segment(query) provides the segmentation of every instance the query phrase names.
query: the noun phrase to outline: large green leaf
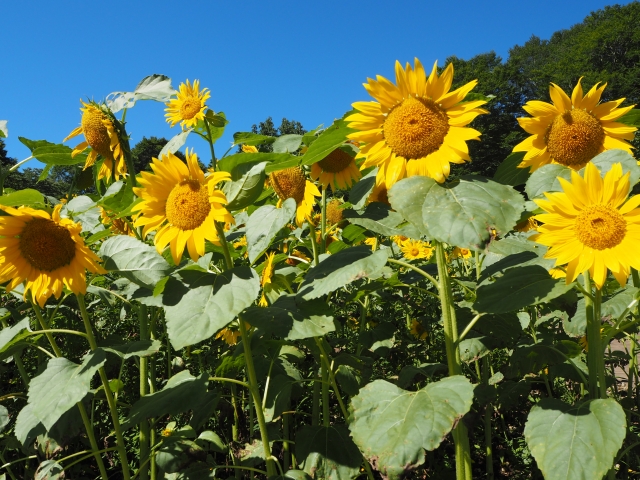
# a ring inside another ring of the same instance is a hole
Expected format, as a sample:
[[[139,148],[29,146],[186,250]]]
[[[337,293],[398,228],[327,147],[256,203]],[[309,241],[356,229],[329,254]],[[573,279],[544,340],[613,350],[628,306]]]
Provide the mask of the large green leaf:
[[[170,139],[165,145],[159,153],[157,158],[160,159],[161,157],[170,153],[174,154],[177,151],[185,144],[188,137],[192,130],[188,129],[183,131],[182,131]]]
[[[385,478],[397,479],[424,462],[425,450],[435,450],[455,424],[471,409],[474,386],[464,376],[452,376],[429,384],[420,390],[412,392],[404,390],[384,380],[377,380],[365,386],[358,395],[352,398],[350,409],[350,428],[353,439],[368,460],[377,459],[378,469]]]
[[[246,225],[247,251],[249,259],[252,264],[266,251],[275,236],[292,218],[296,211],[296,204],[295,199],[287,199],[282,204],[281,208],[277,208],[272,205],[265,205],[255,210],[249,218]]]
[[[497,313],[504,313],[518,310],[527,306],[546,302],[563,294],[572,288],[571,285],[567,285],[564,279],[557,280],[552,278],[545,268],[536,265],[515,267],[508,270],[493,283],[480,286],[477,291],[477,299],[474,305],[474,309],[480,312]]]
[[[10,423],[10,418],[8,409],[4,406],[0,404],[0,432],[2,432],[6,426]]]
[[[362,458],[357,446],[349,436],[349,431],[346,426],[337,424],[330,426],[303,426],[296,434],[296,443],[295,448],[297,460],[303,463],[305,472],[315,479],[320,480],[345,480],[357,477],[360,473],[360,466],[362,462]]]
[[[49,360],[46,369],[39,375],[33,378],[29,384],[28,399],[32,414],[43,424],[46,430],[50,430],[58,419],[78,402],[82,400],[91,388],[91,380],[95,373],[106,361],[105,352],[99,349],[88,354],[80,365],[61,357]]]
[[[530,175],[530,168],[518,168],[518,166],[523,160],[525,153],[523,152],[516,152],[509,155],[499,166],[493,178],[497,182],[506,185],[516,186],[525,184]]]
[[[531,174],[525,186],[525,191],[531,200],[544,197],[544,192],[555,192],[563,190],[557,178],[559,177],[570,180],[572,170],[562,165],[556,164],[548,164],[542,166]]]
[[[492,230],[496,230],[498,234],[505,234],[510,231],[519,219],[524,209],[524,200],[521,194],[512,188],[481,177],[466,176],[451,184],[439,185],[430,189],[422,207],[422,218],[430,235],[436,240],[461,247],[476,250],[483,250],[486,244],[492,237]]]
[[[367,206],[364,212],[359,213],[351,209],[345,209],[343,212],[343,217],[352,223],[366,228],[371,231],[385,236],[402,235],[413,238],[420,237],[420,232],[411,226],[405,227],[397,227],[402,223],[406,223],[402,215],[390,209],[387,205],[377,202]]]
[[[374,169],[361,178],[351,189],[349,193],[349,200],[355,209],[359,210],[363,208],[374,187],[378,168],[374,168]]]
[[[236,132],[233,136],[235,145],[246,144],[244,145],[255,146],[262,144],[269,144],[275,142],[276,137],[257,134],[250,132]]]
[[[243,319],[261,330],[287,340],[296,340],[324,335],[335,330],[332,312],[324,301],[318,300],[296,303],[294,295],[281,295],[270,307],[251,307],[242,315]]]
[[[311,165],[322,160],[347,140],[347,135],[356,131],[347,126],[347,122],[343,119],[338,119],[329,127],[323,131],[307,150],[301,161],[301,165]]]
[[[33,157],[45,164],[52,165],[63,165],[67,166],[76,164],[85,163],[87,156],[86,154],[78,154],[73,157],[71,155],[73,150],[68,146],[57,144],[50,144],[35,148],[32,152]]]
[[[423,220],[422,207],[430,191],[438,185],[436,181],[431,178],[422,176],[414,176],[402,180],[396,183],[389,191],[388,195],[391,206],[413,225],[416,227],[421,234],[431,237]]]
[[[628,307],[633,307],[634,303],[639,291],[638,288],[628,286],[617,292],[610,298],[603,302],[601,306],[601,316],[616,319],[623,314]],[[564,319],[563,326],[565,331],[569,336],[580,337],[586,334],[586,323],[587,325],[585,302],[583,298],[578,302],[576,312],[570,321]]]
[[[296,134],[285,134],[277,138],[273,144],[273,153],[294,153],[299,149],[302,142],[302,135]]]
[[[129,236],[120,235],[107,239],[101,246],[99,254],[104,260],[103,268],[112,271],[117,271],[134,283],[153,290],[155,284],[167,275],[171,267],[158,253],[155,248]]]
[[[10,327],[3,328],[0,332],[0,360],[1,360],[13,354],[13,347],[23,342],[23,340],[30,337],[29,318],[25,318]]]
[[[225,183],[223,190],[226,196],[228,202],[226,208],[231,211],[241,210],[252,204],[258,199],[263,190],[266,176],[265,171],[266,162],[254,164],[248,163],[238,165],[232,172],[232,181]]]
[[[635,108],[628,112],[616,121],[622,123],[632,126],[640,127],[640,109]]]
[[[134,195],[132,189],[127,187],[128,185],[121,181],[111,184],[101,199],[96,204],[114,212],[121,213],[128,209],[132,204],[134,200]]]
[[[254,164],[263,162],[267,162],[267,164],[276,164],[285,163],[293,159],[297,161],[299,157],[295,157],[287,153],[267,153],[260,152],[256,153],[239,153],[223,158],[217,163],[220,170],[232,173],[240,165],[247,163]]]
[[[386,250],[378,250],[374,254],[368,246],[357,246],[348,248],[330,256],[308,271],[297,295],[298,300],[310,300],[332,292],[359,279],[369,277],[379,273],[386,264],[388,255]]]
[[[172,95],[176,93],[171,84],[171,79],[165,75],[157,74],[146,77],[141,81],[133,92],[114,92],[108,95],[105,102],[112,112],[116,113],[125,108],[132,108],[135,104],[137,100],[153,100],[165,103],[169,100]]]
[[[112,345],[108,347],[104,346],[104,350],[115,354],[124,359],[130,358],[134,356],[141,357],[148,357],[158,352],[162,346],[162,344],[159,340],[155,339],[153,340],[141,340],[122,344]]]
[[[42,194],[36,190],[32,189],[25,189],[5,194],[0,197],[0,205],[12,207],[38,205],[44,205],[44,198]]]
[[[171,343],[176,350],[200,342],[209,338],[232,321],[239,313],[252,304],[258,295],[260,287],[259,279],[254,270],[247,267],[239,267],[227,271],[219,275],[208,274],[191,287],[176,303],[169,304],[170,293],[165,289],[163,300],[165,307],[167,330]]]
[[[208,377],[206,373],[196,377],[192,376],[187,369],[170,378],[162,390],[139,399],[132,407],[122,428],[129,428],[148,418],[155,417],[161,417],[165,415],[175,415],[198,407],[207,393]]]
[[[592,400],[575,406],[569,405],[555,399],[545,399],[531,409],[526,423],[524,433],[527,444],[546,480],[601,480],[612,466],[616,454],[621,447],[626,434],[626,419],[624,411],[614,398]]]

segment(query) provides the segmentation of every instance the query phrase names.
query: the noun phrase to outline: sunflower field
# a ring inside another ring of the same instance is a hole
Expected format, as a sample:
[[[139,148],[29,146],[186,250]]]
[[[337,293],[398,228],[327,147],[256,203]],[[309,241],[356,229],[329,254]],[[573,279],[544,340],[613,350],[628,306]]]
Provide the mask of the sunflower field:
[[[80,123],[61,144],[19,137],[32,156],[0,173],[0,479],[264,479],[268,480],[349,479],[516,479],[587,480],[640,478],[640,379],[638,373],[640,309],[640,167],[631,144],[640,123],[640,111],[622,100],[600,101],[607,84],[574,85],[570,94],[551,83],[549,97],[527,102],[517,122],[528,135],[501,164],[493,178],[456,174],[457,165],[471,161],[468,142],[484,140],[472,122],[494,101],[475,80],[453,89],[454,64],[426,69],[418,62],[395,65],[395,82],[380,76],[367,79],[362,101],[330,125],[305,133],[275,137],[249,132],[235,132],[233,145],[222,156],[215,148],[229,122],[205,86],[187,80],[174,90],[171,79],[160,74],[144,78],[132,92],[112,92],[103,102],[82,101]],[[164,103],[167,122],[179,131],[144,171],[135,171],[125,120],[142,100]],[[50,167],[79,165],[70,191],[63,199],[3,187],[8,174],[33,158]],[[189,137],[201,147],[179,152]],[[7,121],[0,121],[0,137],[8,136]],[[198,159],[211,157],[208,168]]]

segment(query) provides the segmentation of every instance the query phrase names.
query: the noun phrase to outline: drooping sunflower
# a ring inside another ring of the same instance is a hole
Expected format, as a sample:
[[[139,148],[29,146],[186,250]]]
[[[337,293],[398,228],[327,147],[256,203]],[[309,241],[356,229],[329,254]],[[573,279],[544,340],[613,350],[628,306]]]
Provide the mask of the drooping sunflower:
[[[167,108],[165,108],[167,120],[171,127],[175,126],[177,123],[181,123],[182,127],[195,127],[200,120],[204,120],[204,111],[207,109],[206,102],[210,97],[209,89],[204,88],[200,92],[199,85],[199,80],[195,80],[192,86],[188,80],[184,83],[180,84],[179,89],[176,95],[177,98],[171,100],[166,104]]]
[[[431,246],[429,242],[424,242],[417,240],[408,239],[400,244],[400,249],[406,259],[412,260],[419,259],[429,259],[433,254],[434,249]]]
[[[640,194],[627,200],[630,188],[629,173],[623,175],[621,164],[614,164],[603,179],[594,163],[588,163],[583,177],[574,170],[570,182],[559,177],[563,192],[545,193],[547,200],[535,200],[536,204],[546,212],[535,216],[536,220],[543,224],[537,227],[538,232],[529,238],[549,247],[544,258],[556,258],[555,266],[566,265],[566,284],[573,282],[579,274],[588,270],[597,288],[602,287],[610,270],[621,285],[626,284],[631,267],[640,269],[640,251],[637,247],[640,241]]]
[[[85,140],[74,148],[71,154],[72,158],[83,151],[88,147],[92,147],[85,163],[84,169],[93,166],[99,154],[104,160],[98,174],[98,179],[113,179],[117,180],[127,172],[126,163],[114,122],[115,118],[107,108],[92,102],[86,103],[81,100],[83,107],[79,110],[83,112],[80,126],[73,130],[63,141],[64,142],[80,134],[84,134]]]
[[[320,197],[321,195],[317,187],[305,177],[303,170],[299,167],[293,167],[270,173],[269,180],[270,184],[278,196],[281,203],[288,198],[293,198],[296,202],[296,224],[300,227],[306,219],[312,224],[312,214],[315,201],[315,197]]]
[[[86,294],[86,270],[95,273],[107,273],[99,264],[100,258],[85,245],[80,233],[82,227],[69,219],[61,218],[60,213],[62,205],[57,205],[51,215],[44,211],[23,207],[18,208],[0,207],[9,216],[0,216],[0,283],[10,282],[5,288],[8,292],[25,281],[24,296],[30,291],[33,299],[42,307],[52,294],[59,299],[64,285],[75,294]]]
[[[637,128],[615,122],[635,106],[618,108],[625,98],[599,104],[601,96],[606,86],[595,84],[585,96],[579,79],[570,99],[560,86],[551,83],[549,90],[552,103],[537,101],[529,101],[523,107],[532,117],[517,118],[521,128],[532,135],[514,147],[513,152],[527,152],[519,167],[524,168],[531,167],[532,172],[546,164],[553,163],[560,164],[578,170],[584,167],[590,160],[603,151],[611,149],[622,149],[631,154],[632,147],[627,140],[632,140]]]
[[[214,221],[233,223],[233,218],[226,209],[227,200],[223,192],[214,188],[220,182],[231,178],[227,172],[215,172],[205,176],[198,163],[197,154],[186,150],[187,166],[175,155],[170,153],[161,159],[153,158],[151,165],[153,172],[142,172],[139,182],[142,186],[134,189],[134,193],[143,200],[132,209],[141,213],[135,221],[134,226],[143,226],[143,238],[150,231],[158,229],[154,241],[159,254],[169,245],[174,263],[179,264],[186,246],[191,259],[195,261],[205,253],[205,239],[219,246],[219,239],[215,227]]]
[[[416,319],[412,319],[410,328],[410,332],[416,339],[423,340],[428,337],[428,333],[426,329],[421,322]]]
[[[361,178],[361,174],[355,162],[355,157],[340,148],[334,150],[322,160],[312,165],[311,170],[311,178],[318,181],[326,189],[330,184],[334,188],[341,189],[345,189],[350,188],[353,183]]]
[[[238,344],[238,339],[241,335],[240,331],[234,328],[226,327],[221,330],[216,334],[215,339],[222,339],[227,345],[232,346]]]
[[[346,118],[350,127],[359,131],[349,134],[348,138],[363,143],[357,156],[366,158],[360,168],[379,165],[376,183],[384,183],[389,189],[399,180],[407,176],[421,175],[431,177],[441,183],[448,177],[451,163],[463,163],[470,160],[466,140],[479,140],[480,132],[467,126],[476,116],[489,112],[479,107],[487,102],[481,100],[462,102],[477,83],[476,79],[450,93],[454,71],[453,64],[449,64],[438,77],[436,61],[428,78],[421,63],[416,58],[414,69],[407,63],[404,69],[398,61],[395,66],[397,86],[382,76],[377,76],[377,80],[369,79],[364,87],[377,102],[357,102],[352,105],[358,112]]]

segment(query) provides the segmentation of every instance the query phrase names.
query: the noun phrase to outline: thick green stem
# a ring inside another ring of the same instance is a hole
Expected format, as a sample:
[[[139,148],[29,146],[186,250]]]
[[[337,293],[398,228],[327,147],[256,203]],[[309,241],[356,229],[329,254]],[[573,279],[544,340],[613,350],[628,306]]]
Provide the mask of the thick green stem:
[[[312,247],[312,251],[314,259],[314,265],[318,265],[319,261],[318,244],[317,246],[315,229],[316,228],[311,225],[310,226],[310,238]]]
[[[233,410],[232,437],[233,442],[239,442],[239,404],[237,396],[237,391],[236,384],[232,383],[230,384],[231,394],[231,402]],[[231,452],[231,457],[234,467],[239,465],[237,457]],[[240,479],[242,475],[240,474],[242,473],[240,469],[234,469],[234,474],[236,479]]]
[[[320,249],[321,253],[326,253],[326,207],[327,203],[326,194],[326,188],[324,187],[322,188],[321,211],[321,242]]]
[[[233,269],[233,260],[232,260],[228,244],[226,241],[226,237],[224,231],[224,226],[222,222],[217,222],[216,220],[215,225],[216,231],[221,244],[223,250],[223,254],[225,259],[226,269]]]
[[[484,419],[485,453],[486,453],[486,466],[487,480],[493,480],[494,478],[492,443],[492,418],[493,407],[491,403],[490,403],[485,406]],[[488,384],[488,381],[490,377],[490,373],[489,356],[487,355],[482,358],[482,381]]]
[[[459,349],[457,345],[458,337],[457,322],[454,307],[453,296],[444,247],[442,243],[436,241],[436,256],[439,280],[439,290],[441,305],[449,376],[462,375],[462,366]],[[471,464],[470,448],[467,428],[461,420],[453,431],[456,456],[456,480],[471,480],[472,471]]]
[[[100,367],[99,374],[102,382],[113,423],[116,436],[117,448],[118,454],[120,458],[123,476],[124,480],[130,480],[130,473],[124,440],[115,401],[109,385],[108,378],[104,367]],[[83,294],[76,294],[91,350],[95,350],[97,345],[89,318]]]
[[[315,380],[313,386],[312,407],[311,422],[312,426],[318,426],[320,417],[320,403],[321,383],[320,379],[314,376]]]
[[[322,395],[322,414],[323,426],[329,427],[330,423],[329,386],[329,375],[328,370],[322,358],[323,354],[321,352],[321,361]],[[318,343],[318,340],[315,341]]]
[[[149,455],[150,449],[150,430],[148,421],[144,419],[140,422],[139,440],[140,448],[139,452],[140,462],[144,462]],[[141,398],[145,396],[149,393],[148,372],[148,357],[140,357],[139,370],[140,377],[139,388],[139,393]],[[150,339],[148,324],[147,306],[141,304],[138,311],[140,335],[140,340],[145,341]],[[142,480],[149,480],[149,461],[139,467],[138,477]]]
[[[269,477],[277,474],[271,453],[267,428],[258,387],[258,384],[255,371],[250,343],[251,340],[248,334],[244,321],[239,319],[240,330],[245,358],[245,364],[249,382],[249,389],[252,397],[256,415],[258,422],[266,460],[267,472],[267,476]]]
[[[363,335],[366,329],[367,322],[367,318],[369,303],[369,297],[367,294],[361,304],[360,313],[360,319],[358,339],[358,343],[356,355],[360,356],[364,347],[362,340],[363,339]]]
[[[93,429],[92,423],[84,405],[82,402],[78,402],[77,404],[89,441],[101,475],[104,480],[108,478],[107,471],[99,452],[100,449],[97,443]],[[46,333],[45,333],[57,357],[62,357],[62,353],[53,336],[48,332],[49,326],[36,302],[32,302],[32,306],[41,327]]]
[[[604,351],[601,340],[601,317],[600,313],[601,299],[601,290],[596,288],[595,296],[592,293],[592,287],[588,270],[583,273],[584,287],[587,292],[593,295],[592,299],[589,295],[584,295],[587,324],[587,343],[588,347],[587,356],[587,363],[589,374],[589,395],[591,399],[606,398],[606,385],[604,363]]]

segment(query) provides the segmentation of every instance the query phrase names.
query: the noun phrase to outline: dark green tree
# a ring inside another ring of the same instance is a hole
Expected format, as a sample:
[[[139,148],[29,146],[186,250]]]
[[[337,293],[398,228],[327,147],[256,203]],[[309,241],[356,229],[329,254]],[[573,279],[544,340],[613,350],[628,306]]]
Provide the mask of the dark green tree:
[[[153,136],[148,138],[144,137],[132,148],[131,152],[134,165],[137,173],[144,171],[151,171],[150,165],[153,158],[158,158],[161,151],[168,142],[167,138],[160,138]],[[179,151],[174,154],[184,161],[186,161],[184,154]]]
[[[251,129],[252,133],[263,135],[276,137],[287,134],[295,134],[304,135],[307,131],[300,122],[283,118],[279,127],[277,129],[274,123],[272,117],[268,117],[264,122],[260,122],[258,125],[254,124]],[[273,149],[271,144],[262,144],[257,146],[258,150],[262,152],[271,152]]]

